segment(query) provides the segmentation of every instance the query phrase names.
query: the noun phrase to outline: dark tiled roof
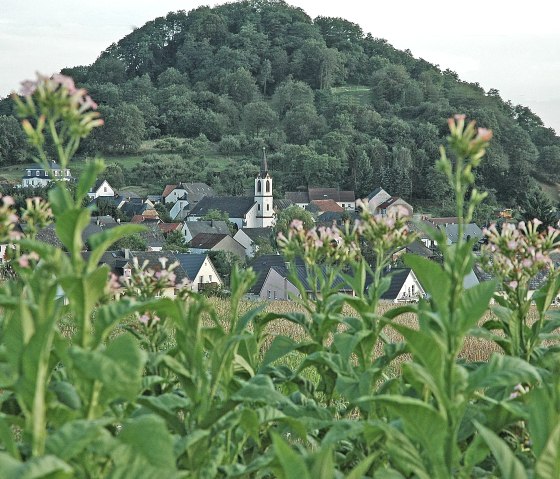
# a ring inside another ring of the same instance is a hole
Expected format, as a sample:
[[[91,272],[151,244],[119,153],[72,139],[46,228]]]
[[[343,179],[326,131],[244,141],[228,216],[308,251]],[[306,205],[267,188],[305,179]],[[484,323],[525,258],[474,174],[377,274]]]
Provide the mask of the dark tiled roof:
[[[410,267],[403,269],[393,270],[388,274],[391,274],[391,282],[389,288],[381,297],[381,299],[392,300],[397,298],[398,294],[405,282],[411,271]]]
[[[214,197],[215,193],[214,189],[205,183],[199,182],[193,183],[183,183],[182,185],[187,192],[187,197],[190,203],[193,204],[197,203],[205,197]]]
[[[295,204],[294,203],[293,201],[289,199],[274,199],[273,202],[273,209],[276,211],[280,211],[285,209]]]
[[[419,240],[417,240],[412,243],[406,247],[407,252],[421,256],[428,257],[433,257],[434,253]]]
[[[207,233],[199,233],[190,241],[190,245],[192,248],[205,249],[210,249],[217,245],[222,240],[229,235],[225,234]]]
[[[191,211],[189,215],[196,216],[203,216],[211,210],[216,210],[227,213],[230,218],[243,218],[246,213],[252,208],[255,202],[253,197],[236,197],[232,196],[214,197],[204,196]]]
[[[341,191],[335,188],[309,188],[308,192],[310,201],[317,200],[331,199],[337,202],[355,202],[355,196],[354,191]]]
[[[159,223],[158,226],[162,233],[167,234],[174,231],[179,230],[182,224],[183,223]]]
[[[256,228],[242,228],[241,231],[243,231],[251,240],[255,240],[259,238],[270,238],[273,233],[273,229],[271,228],[258,227]]]
[[[482,231],[478,225],[473,223],[469,224],[465,224],[463,231],[463,238],[467,240],[467,237],[479,239],[483,237]],[[445,232],[448,238],[452,243],[456,243],[458,239],[458,231],[459,225],[455,224],[450,224],[441,227],[445,230]]]
[[[141,232],[140,235],[144,241],[146,241],[148,247],[155,248],[163,247],[165,243],[165,239],[160,229],[155,225],[150,225],[146,231]]]
[[[195,280],[199,271],[207,256],[206,254],[180,253],[175,253],[175,257],[191,281]]]
[[[347,219],[353,224],[355,220],[359,219],[360,216],[359,213],[352,211],[345,211],[341,212],[326,212],[319,216],[317,220],[317,225],[327,226],[331,226],[335,222],[338,226],[342,226]]]
[[[255,283],[249,292],[255,294],[259,294],[268,273],[271,267],[278,267],[285,266],[286,261],[282,255],[261,255],[253,260],[250,266],[252,267],[256,274],[256,281]]]
[[[162,194],[162,197],[165,198],[179,185],[175,184],[172,184],[170,185],[166,185]]]
[[[309,196],[308,192],[298,191],[294,191],[296,192],[286,192],[285,195],[285,199],[290,201],[293,203],[309,203]]]

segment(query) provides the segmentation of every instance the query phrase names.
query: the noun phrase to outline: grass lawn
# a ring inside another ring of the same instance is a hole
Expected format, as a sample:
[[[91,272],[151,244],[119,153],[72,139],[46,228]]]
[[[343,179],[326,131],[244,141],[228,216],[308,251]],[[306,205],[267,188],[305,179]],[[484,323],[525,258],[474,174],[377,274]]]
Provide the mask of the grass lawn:
[[[366,86],[344,86],[342,87],[337,87],[331,88],[331,92],[335,95],[351,104],[358,105],[366,105],[371,103],[371,88]]]

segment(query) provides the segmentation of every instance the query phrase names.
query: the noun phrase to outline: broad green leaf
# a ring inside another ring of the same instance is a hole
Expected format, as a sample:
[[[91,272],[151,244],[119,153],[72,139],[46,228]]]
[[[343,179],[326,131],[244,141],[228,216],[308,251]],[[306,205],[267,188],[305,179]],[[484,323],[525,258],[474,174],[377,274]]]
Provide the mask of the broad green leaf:
[[[83,245],[82,234],[85,228],[89,225],[91,214],[89,210],[85,209],[70,209],[58,216],[55,228],[57,235],[63,244],[70,253],[73,261],[81,260],[80,254],[83,249]]]
[[[539,478],[543,479],[560,478],[560,423],[557,422],[544,448],[538,457],[537,460],[535,469]]]
[[[524,360],[515,357],[493,354],[491,358],[469,374],[468,385],[468,389],[471,393],[478,389],[490,387],[510,386],[513,388],[516,384],[525,383],[532,384],[540,381],[541,377],[537,369]]]
[[[499,467],[504,478],[528,479],[527,473],[523,465],[510,449],[506,442],[501,439],[496,433],[475,421],[475,425],[478,431],[490,449]]]
[[[297,350],[300,345],[300,343],[286,336],[276,336],[272,342],[270,346],[266,351],[262,362],[261,367],[262,368],[270,364],[280,358],[283,357],[293,351]]]
[[[348,361],[352,354],[353,354],[356,347],[362,340],[373,335],[372,331],[365,330],[361,330],[352,334],[346,333],[339,333],[334,335],[333,342],[337,350],[341,355],[344,361]]]
[[[47,438],[46,448],[49,453],[63,460],[67,461],[72,459],[81,453],[89,444],[97,439],[102,432],[103,425],[107,423],[107,420],[98,421],[80,420],[77,420],[66,423]]]
[[[6,450],[14,459],[19,460],[20,458],[20,454],[16,443],[14,439],[10,426],[2,413],[0,416],[0,443],[4,446]]]
[[[68,190],[65,185],[61,185],[59,184],[49,191],[48,196],[52,211],[57,218],[62,214],[74,207],[74,202]]]
[[[98,159],[96,159],[87,162],[85,167],[80,176],[76,190],[76,198],[77,202],[81,202],[86,196],[89,191],[94,185],[96,181],[99,174],[105,169],[105,165],[103,161]]]
[[[292,449],[278,434],[272,433],[271,436],[276,457],[280,465],[280,474],[279,479],[311,479],[311,478],[303,458]]]
[[[95,269],[100,261],[102,256],[110,246],[120,239],[127,236],[146,231],[144,226],[133,224],[129,224],[127,225],[122,225],[91,235],[88,240],[92,252],[88,260],[87,270],[91,271]]]
[[[314,478],[327,479],[335,479],[335,471],[333,453],[333,448],[330,446],[322,446],[319,450],[314,459],[312,467],[310,473],[310,477]]]
[[[375,473],[373,477],[375,479],[407,479],[402,474],[394,469],[390,468],[392,469],[378,469]],[[356,476],[356,479],[360,479],[364,476]],[[348,475],[347,478],[348,479]]]
[[[544,387],[533,388],[528,394],[527,401],[529,412],[529,418],[527,422],[529,432],[533,446],[534,455],[538,458],[543,452],[555,426],[559,423],[560,415],[555,409],[554,399]]]
[[[74,477],[74,470],[66,463],[60,459],[52,455],[47,455],[40,457],[34,457],[23,463],[13,458],[6,453],[0,452],[0,477],[4,479],[64,479]]]
[[[122,430],[118,436],[119,441],[132,447],[136,453],[145,458],[151,465],[162,469],[162,471],[175,469],[175,459],[173,451],[173,440],[165,425],[164,420],[155,415],[146,415],[137,418],[128,420],[124,422]]]
[[[190,405],[190,401],[186,398],[173,393],[167,393],[156,396],[140,396],[136,402],[159,416],[166,421],[168,427],[176,433],[182,435],[186,434],[184,423],[179,417],[178,413],[181,411],[186,411]]]
[[[442,268],[434,261],[415,255],[408,254],[404,256],[404,263],[412,268],[421,285],[434,301],[440,311],[446,311],[449,299],[450,291],[450,280]]]
[[[325,435],[321,442],[322,446],[325,446],[335,444],[343,440],[349,440],[355,438],[364,431],[364,424],[362,421],[346,420],[341,419],[334,422]]]
[[[545,282],[539,289],[535,291],[531,298],[535,303],[539,312],[544,313],[550,306],[552,302],[556,297],[560,289],[560,276],[554,276],[550,275]]]
[[[461,329],[457,332],[461,335],[465,333],[479,321],[487,309],[496,287],[496,281],[484,281],[475,286],[464,291],[461,300],[461,304],[459,314]]]
[[[447,426],[447,420],[432,406],[415,398],[393,395],[381,395],[368,398],[364,398],[364,400],[377,402],[386,407],[402,420],[405,431],[410,439],[422,445],[423,449],[430,459],[430,462],[433,468],[438,469],[444,462],[443,453],[444,455]]]
[[[74,410],[78,410],[82,407],[82,403],[80,397],[75,388],[74,385],[66,381],[53,381],[50,386],[49,389],[55,393],[59,402]]]

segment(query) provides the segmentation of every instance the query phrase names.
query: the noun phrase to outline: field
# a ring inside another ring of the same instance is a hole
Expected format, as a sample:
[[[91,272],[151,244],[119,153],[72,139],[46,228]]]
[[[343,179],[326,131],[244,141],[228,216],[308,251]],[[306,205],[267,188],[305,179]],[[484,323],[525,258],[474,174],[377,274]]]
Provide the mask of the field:
[[[345,86],[343,87],[335,87],[331,89],[333,95],[337,96],[344,101],[351,105],[367,105],[371,103],[371,88],[366,86]]]

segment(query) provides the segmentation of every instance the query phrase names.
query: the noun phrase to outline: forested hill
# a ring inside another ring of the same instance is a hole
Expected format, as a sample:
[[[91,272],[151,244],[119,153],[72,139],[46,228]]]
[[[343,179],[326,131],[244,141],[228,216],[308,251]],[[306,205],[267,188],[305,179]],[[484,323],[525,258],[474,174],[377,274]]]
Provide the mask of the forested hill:
[[[188,13],[176,12],[149,22],[105,50],[93,65],[64,69],[99,102],[107,124],[83,147],[108,154],[134,152],[142,139],[166,137],[199,138],[203,133],[222,155],[257,161],[262,145],[267,147],[269,163],[279,191],[317,185],[354,189],[361,196],[379,184],[392,193],[413,200],[441,201],[449,196],[443,181],[433,166],[447,131],[446,119],[458,112],[477,120],[479,125],[493,130],[495,139],[479,172],[478,185],[496,194],[492,197],[503,205],[519,203],[536,187],[533,178],[557,180],[560,173],[560,138],[527,108],[502,100],[497,90],[486,91],[477,84],[462,82],[455,73],[413,57],[409,51],[400,51],[345,19],[320,17],[311,19],[304,11],[277,0],[256,0],[225,4],[214,8],[202,7]],[[3,116],[0,131],[0,159],[4,162],[22,161],[22,155],[1,149],[14,120]],[[186,146],[173,161],[191,161]],[[5,100],[0,105],[0,114],[11,115],[11,105]]]

